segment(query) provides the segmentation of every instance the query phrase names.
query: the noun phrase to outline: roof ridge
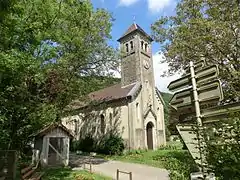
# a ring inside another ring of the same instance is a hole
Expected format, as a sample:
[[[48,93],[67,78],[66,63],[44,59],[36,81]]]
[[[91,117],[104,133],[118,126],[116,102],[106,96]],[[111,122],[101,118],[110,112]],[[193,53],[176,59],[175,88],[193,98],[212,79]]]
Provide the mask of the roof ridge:
[[[135,84],[139,82],[133,82],[133,83],[120,87],[122,88],[126,88],[127,87]]]
[[[145,35],[146,36],[152,41],[154,40],[150,37],[151,36],[147,34],[138,24],[134,22],[135,23],[131,24],[127,30],[118,40],[119,41],[124,37],[134,32],[134,31],[138,31]]]

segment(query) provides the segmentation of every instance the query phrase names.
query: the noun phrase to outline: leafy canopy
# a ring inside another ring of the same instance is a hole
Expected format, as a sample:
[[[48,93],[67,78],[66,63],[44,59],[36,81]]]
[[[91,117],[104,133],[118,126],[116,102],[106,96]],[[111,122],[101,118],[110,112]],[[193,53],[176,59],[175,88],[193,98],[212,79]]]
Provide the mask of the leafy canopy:
[[[168,74],[173,74],[180,69],[188,64],[190,60],[197,61],[204,58],[208,64],[218,64],[219,66],[221,79],[226,93],[225,92],[226,99],[232,100],[236,97],[240,97],[240,90],[239,86],[240,80],[240,21],[240,0],[234,0],[231,1],[227,0],[200,0],[196,1],[188,0],[181,0],[176,7],[176,15],[167,17],[162,17],[153,24],[152,29],[154,39],[161,44],[162,51],[165,52],[166,57],[165,61],[169,63],[170,67]]]
[[[45,124],[57,120],[63,112],[65,106],[74,99],[78,98],[101,85],[103,81],[97,76],[102,76],[111,75],[111,70],[115,69],[118,65],[116,51],[107,45],[107,41],[110,37],[110,33],[112,22],[112,18],[110,14],[102,9],[94,10],[90,1],[84,0],[29,0],[17,1],[13,0],[11,1],[1,1],[0,28],[0,114],[1,148],[16,149],[21,150],[25,144],[29,141],[28,136],[38,130]]]

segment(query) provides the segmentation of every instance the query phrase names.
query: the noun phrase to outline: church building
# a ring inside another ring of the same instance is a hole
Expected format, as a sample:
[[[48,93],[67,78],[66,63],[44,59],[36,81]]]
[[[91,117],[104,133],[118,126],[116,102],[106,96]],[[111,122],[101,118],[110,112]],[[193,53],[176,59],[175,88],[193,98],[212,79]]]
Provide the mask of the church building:
[[[163,101],[161,95],[155,86],[154,74],[151,47],[152,39],[140,26],[135,23],[133,23],[118,41],[120,44],[121,50],[123,54],[121,61],[121,83],[111,86],[89,94],[89,98],[93,103],[80,107],[76,106],[70,116],[65,117],[62,119],[62,123],[75,134],[75,139],[83,138],[85,136],[89,134],[96,137],[100,137],[105,135],[110,132],[116,132],[125,140],[125,148],[130,149],[156,149],[160,146],[166,144]]]

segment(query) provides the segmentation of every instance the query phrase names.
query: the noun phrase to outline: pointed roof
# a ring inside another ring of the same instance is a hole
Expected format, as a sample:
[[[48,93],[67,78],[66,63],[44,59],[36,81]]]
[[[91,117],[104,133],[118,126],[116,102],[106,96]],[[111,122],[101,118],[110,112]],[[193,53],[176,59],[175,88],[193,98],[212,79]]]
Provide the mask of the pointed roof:
[[[150,107],[147,107],[149,108],[145,111],[144,116],[145,119],[150,112],[151,112],[155,119],[157,119],[157,117],[153,110],[152,109],[151,105]]]
[[[37,136],[41,137],[46,135],[47,134],[52,130],[55,128],[60,128],[65,132],[67,133],[70,138],[73,138],[74,137],[72,133],[71,134],[70,130],[65,127],[62,123],[59,123],[55,122],[57,123],[52,123],[48,125],[47,125],[42,129],[40,130],[36,133],[31,136],[37,137],[35,136]]]
[[[118,39],[119,43],[122,39],[130,34],[131,34],[136,31],[140,32],[141,33],[146,36],[146,37],[150,39],[150,41],[154,41],[153,40],[142,28],[138,25],[139,24],[133,23],[122,36],[123,37],[121,37]]]

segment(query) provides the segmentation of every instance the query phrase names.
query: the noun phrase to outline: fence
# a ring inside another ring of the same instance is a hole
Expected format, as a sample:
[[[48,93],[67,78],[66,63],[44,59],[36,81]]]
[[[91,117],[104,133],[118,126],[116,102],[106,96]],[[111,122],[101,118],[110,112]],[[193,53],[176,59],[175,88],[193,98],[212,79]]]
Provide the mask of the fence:
[[[91,174],[92,172],[92,163],[90,158],[87,162],[85,160],[83,164],[83,169],[85,169],[89,170]],[[89,164],[89,168],[90,169],[86,168],[86,164]]]
[[[117,171],[116,180],[119,180],[119,174],[121,173],[125,174],[129,174],[129,180],[132,180],[132,172],[130,172],[120,171],[118,168]]]
[[[15,150],[0,150],[0,180],[12,180],[16,179],[16,170],[17,158],[17,154]]]

